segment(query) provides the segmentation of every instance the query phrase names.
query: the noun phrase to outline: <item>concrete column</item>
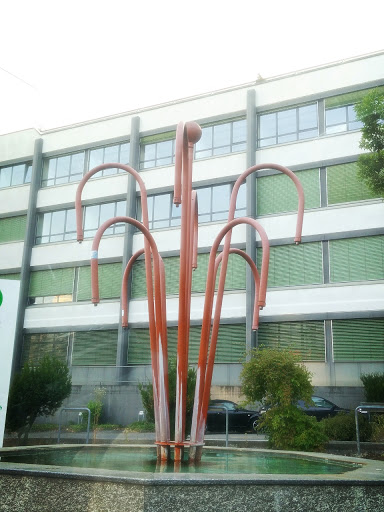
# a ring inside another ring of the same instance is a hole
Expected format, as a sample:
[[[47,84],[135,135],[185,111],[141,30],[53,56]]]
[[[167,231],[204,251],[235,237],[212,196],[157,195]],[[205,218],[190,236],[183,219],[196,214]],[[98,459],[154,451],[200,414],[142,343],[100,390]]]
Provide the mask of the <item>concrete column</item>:
[[[246,115],[247,123],[247,168],[256,164],[256,148],[257,134],[255,90],[247,90],[247,111]],[[246,346],[247,350],[256,347],[257,343],[257,333],[252,330],[252,323],[254,303],[254,292],[255,294],[253,275],[247,264],[246,275]],[[247,215],[249,217],[256,218],[256,176],[254,172],[246,179]],[[256,244],[255,231],[249,226],[246,227],[246,252],[256,262]]]
[[[128,335],[128,330],[122,328],[121,323],[121,302],[120,305],[120,312],[118,332],[118,340],[116,366],[122,369],[117,371],[118,381],[125,380],[125,372],[123,368],[127,363]],[[132,118],[131,123],[130,150],[130,156],[129,165],[138,171],[139,169],[140,141],[140,118],[137,116]],[[136,181],[134,177],[129,175],[128,179],[127,194],[126,216],[136,218]],[[123,257],[123,272],[128,262],[132,255],[133,237],[135,230],[134,226],[127,224],[125,231]],[[130,282],[128,288],[128,294],[130,299]]]
[[[41,184],[42,170],[42,155],[43,139],[36,139],[34,147],[34,153],[32,165],[32,171],[27,215],[26,230],[21,267],[20,284],[20,292],[18,305],[13,358],[11,380],[15,374],[21,367],[21,359],[23,343],[23,331],[25,311],[28,301],[30,274],[30,265],[32,249],[35,243],[36,225],[36,208],[38,191]]]

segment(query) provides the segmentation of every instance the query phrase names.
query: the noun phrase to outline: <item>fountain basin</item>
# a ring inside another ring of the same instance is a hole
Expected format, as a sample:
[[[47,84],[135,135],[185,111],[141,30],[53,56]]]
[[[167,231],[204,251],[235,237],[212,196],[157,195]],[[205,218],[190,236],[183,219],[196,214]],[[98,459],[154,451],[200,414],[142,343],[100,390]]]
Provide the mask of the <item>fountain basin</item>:
[[[303,453],[253,449],[204,449],[202,466],[189,466],[188,472],[167,472],[165,466],[152,464],[152,471],[147,470],[139,471],[129,459],[131,453],[137,453],[137,446],[113,446],[113,453],[111,445],[61,445],[51,446],[8,448],[0,449],[0,482],[1,510],[12,511],[85,511],[144,512],[161,511],[250,511],[283,511],[334,510],[343,511],[384,509],[384,462],[323,454]],[[117,453],[127,457],[125,469],[112,469],[120,466],[116,459],[108,469],[48,464],[25,463],[26,454],[32,455],[32,462],[43,461],[47,462],[52,453],[59,453],[62,464],[72,456],[72,462],[84,455],[86,459],[108,459],[108,453],[115,455],[117,447]],[[247,463],[241,464],[242,457],[247,461],[262,459],[264,470],[259,472]],[[204,472],[216,457],[221,463],[210,472]],[[153,446],[141,446],[138,451],[154,453]],[[284,472],[284,459],[286,468],[302,468],[295,474]],[[278,473],[274,473],[277,461],[282,465]],[[235,464],[236,459],[240,459],[240,464]],[[320,474],[319,468],[327,472]],[[44,451],[49,457],[45,458]]]

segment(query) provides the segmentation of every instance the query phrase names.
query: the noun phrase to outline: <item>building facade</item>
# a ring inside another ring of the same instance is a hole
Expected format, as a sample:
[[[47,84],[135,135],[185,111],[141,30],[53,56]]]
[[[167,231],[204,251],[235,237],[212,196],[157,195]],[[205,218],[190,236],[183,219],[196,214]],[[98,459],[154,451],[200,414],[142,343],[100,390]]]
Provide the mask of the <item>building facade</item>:
[[[244,262],[236,253],[230,256],[211,397],[239,399],[239,375],[245,352],[254,346],[287,347],[299,352],[312,373],[315,391],[343,406],[355,406],[363,397],[360,374],[384,370],[384,201],[373,194],[357,179],[360,127],[352,106],[374,87],[384,87],[384,51],[373,54],[149,108],[43,132],[30,129],[0,136],[0,279],[20,279],[20,286],[14,371],[26,361],[36,362],[45,354],[52,354],[67,362],[72,372],[73,392],[66,405],[83,406],[91,399],[94,387],[106,386],[106,421],[124,423],[135,420],[141,405],[137,383],[151,379],[147,307],[143,261],[135,263],[129,294],[129,329],[120,328],[121,275],[131,254],[144,246],[141,233],[117,224],[108,230],[99,249],[101,303],[95,309],[90,300],[90,255],[93,236],[103,221],[118,214],[141,218],[140,195],[131,176],[114,168],[95,175],[88,183],[83,192],[84,242],[77,244],[74,205],[77,185],[84,173],[103,162],[128,163],[140,172],[149,196],[150,227],[166,267],[170,357],[175,356],[177,334],[178,254],[180,239],[180,210],[173,206],[175,128],[179,121],[195,120],[202,126],[202,137],[196,146],[193,179],[199,202],[199,246],[198,267],[193,276],[191,315],[190,363],[197,360],[208,257],[212,242],[227,218],[231,188],[238,175],[251,165],[265,163],[281,164],[296,172],[304,187],[305,205],[302,245],[293,245],[297,203],[295,188],[288,177],[268,168],[252,175],[240,189],[235,216],[249,215],[260,220],[272,245],[266,309],[261,312],[259,332],[251,333],[253,286]],[[233,230],[232,245],[246,250],[258,263],[261,249],[259,240],[242,225]]]

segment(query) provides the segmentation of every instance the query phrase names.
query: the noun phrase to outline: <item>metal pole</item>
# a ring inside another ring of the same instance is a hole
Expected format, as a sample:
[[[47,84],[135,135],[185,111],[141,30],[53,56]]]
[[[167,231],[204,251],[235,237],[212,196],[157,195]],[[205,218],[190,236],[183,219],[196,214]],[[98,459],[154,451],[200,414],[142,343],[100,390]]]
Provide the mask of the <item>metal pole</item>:
[[[360,412],[360,408],[358,405],[355,410],[355,417],[356,431],[357,449],[357,454],[359,457],[361,453],[360,448],[360,435],[359,430],[358,413]]]
[[[228,410],[226,407],[225,411],[226,419],[226,439],[225,446],[228,447],[228,442],[229,426],[229,421]]]

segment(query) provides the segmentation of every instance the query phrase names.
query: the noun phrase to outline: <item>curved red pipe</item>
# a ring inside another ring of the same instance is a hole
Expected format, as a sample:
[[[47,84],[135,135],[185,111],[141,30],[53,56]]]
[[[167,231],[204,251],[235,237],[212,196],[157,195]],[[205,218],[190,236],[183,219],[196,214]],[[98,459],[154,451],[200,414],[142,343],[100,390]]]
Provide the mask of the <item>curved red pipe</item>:
[[[123,274],[122,285],[122,292],[121,290],[122,298],[121,296],[122,304],[122,327],[127,329],[128,325],[128,282],[129,276],[133,266],[139,256],[140,257],[144,252],[144,249],[141,249],[134,253],[127,264]]]
[[[250,256],[244,251],[240,249],[236,248],[230,248],[229,254],[236,254],[242,257],[249,265],[251,269],[254,278],[255,288],[254,310],[252,330],[258,330],[259,308],[257,299],[259,294],[260,282],[260,278],[258,270],[254,262]],[[223,257],[223,253],[221,253],[216,257],[215,264],[215,283],[216,281],[217,271]]]
[[[167,334],[164,328],[164,310],[166,305],[163,301],[163,297],[161,291],[161,267],[160,258],[154,238],[146,227],[139,221],[130,217],[118,216],[104,222],[98,229],[95,235],[92,246],[91,263],[91,274],[92,302],[99,303],[98,270],[98,250],[101,238],[105,231],[112,225],[118,223],[128,223],[133,225],[142,232],[149,245],[152,253],[154,270],[155,292],[155,315],[153,319],[155,326],[155,335],[150,331],[150,336],[154,390],[155,407],[156,415],[159,419],[160,431],[160,442],[165,443],[169,442],[169,398],[167,394],[168,386],[168,367],[163,366],[162,362],[167,361],[167,354],[165,353],[167,346]],[[159,342],[161,352],[159,354]]]
[[[207,359],[211,325],[211,318],[213,306],[215,283],[214,275],[216,254],[220,243],[225,235],[232,230],[232,228],[239,224],[247,224],[252,226],[259,233],[262,243],[263,251],[258,304],[265,301],[267,284],[269,261],[269,242],[264,229],[259,222],[253,219],[244,217],[231,220],[225,225],[219,233],[213,243],[208,264],[207,281],[202,325],[199,358],[197,369],[197,376],[191,434],[191,442],[198,443],[202,442],[204,434],[204,425],[209,402],[210,382],[213,369],[211,363],[208,369],[206,363]],[[211,343],[213,356],[216,348],[216,342],[212,338]]]

